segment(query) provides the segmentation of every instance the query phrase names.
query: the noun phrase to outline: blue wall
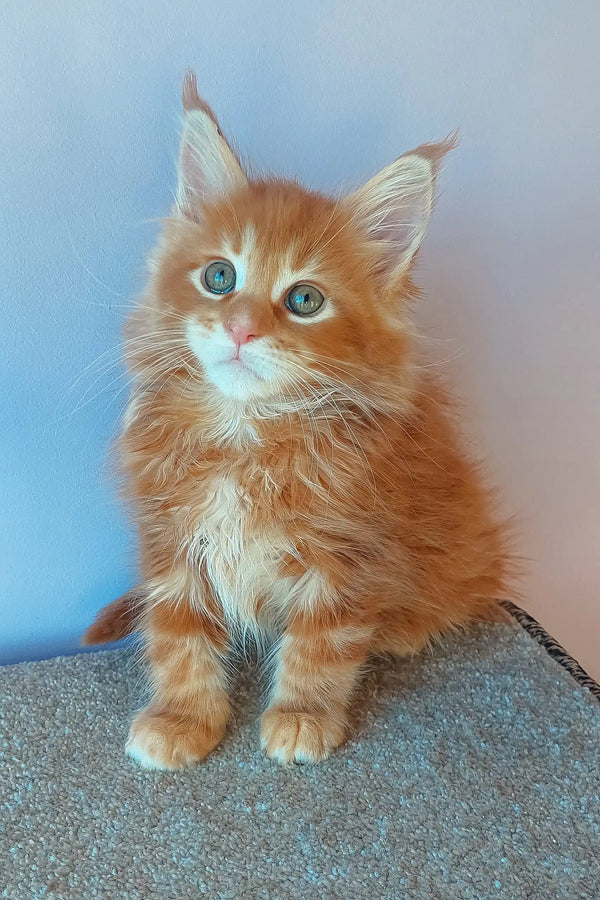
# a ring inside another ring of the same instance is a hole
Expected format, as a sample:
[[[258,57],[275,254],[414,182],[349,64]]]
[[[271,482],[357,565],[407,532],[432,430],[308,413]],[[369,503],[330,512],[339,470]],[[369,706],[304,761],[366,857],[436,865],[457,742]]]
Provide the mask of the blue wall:
[[[136,582],[134,544],[105,461],[127,391],[116,353],[125,310],[140,287],[143,258],[157,231],[154,219],[168,211],[172,195],[181,72],[190,64],[197,70],[199,85],[246,156],[262,168],[296,175],[319,188],[351,186],[411,147],[462,125],[463,143],[446,165],[442,196],[425,249],[420,278],[430,299],[422,314],[432,332],[453,342],[440,344],[442,357],[460,357],[455,373],[474,411],[475,434],[490,456],[491,470],[506,489],[508,507],[524,515],[524,551],[533,561],[526,589],[533,609],[585,658],[598,617],[597,537],[599,530],[597,292],[598,157],[599,9],[597,2],[518,2],[356,0],[352,2],[237,0],[118,2],[59,0],[54,3],[5,3],[0,13],[0,356],[0,662],[76,650],[78,637],[100,606]],[[568,594],[571,608],[560,613],[561,598]]]

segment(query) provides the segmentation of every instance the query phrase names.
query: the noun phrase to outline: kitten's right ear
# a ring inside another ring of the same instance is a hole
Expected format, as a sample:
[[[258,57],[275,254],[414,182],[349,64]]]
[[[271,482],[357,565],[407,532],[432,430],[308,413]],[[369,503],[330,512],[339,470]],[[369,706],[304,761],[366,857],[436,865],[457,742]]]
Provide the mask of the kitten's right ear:
[[[180,214],[197,221],[201,216],[204,204],[247,184],[247,178],[236,157],[221,131],[216,117],[206,102],[198,96],[195,73],[188,71],[184,78],[182,89],[184,116],[178,167],[177,209]]]

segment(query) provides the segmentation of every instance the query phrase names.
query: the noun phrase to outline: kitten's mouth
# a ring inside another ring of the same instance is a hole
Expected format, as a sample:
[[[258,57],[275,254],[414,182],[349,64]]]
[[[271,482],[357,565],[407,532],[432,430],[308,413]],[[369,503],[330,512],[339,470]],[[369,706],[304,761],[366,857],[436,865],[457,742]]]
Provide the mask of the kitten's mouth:
[[[224,361],[219,365],[226,367],[231,371],[234,371],[240,373],[244,373],[255,378],[260,379],[260,375],[255,370],[253,366],[239,355],[235,355]]]
[[[251,370],[246,361],[242,359],[239,355],[235,355],[225,360],[220,364],[230,366],[236,369],[246,369],[251,372]]]

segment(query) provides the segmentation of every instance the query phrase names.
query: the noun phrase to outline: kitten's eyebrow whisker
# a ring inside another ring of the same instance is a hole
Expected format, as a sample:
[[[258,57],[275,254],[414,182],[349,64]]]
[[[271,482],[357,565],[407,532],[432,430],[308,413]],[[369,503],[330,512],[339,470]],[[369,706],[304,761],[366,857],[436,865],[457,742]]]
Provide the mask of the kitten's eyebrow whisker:
[[[423,369],[432,368],[440,366],[449,364],[456,361],[464,356],[464,352],[460,352],[452,356],[445,359],[425,364],[415,364],[416,368]]]
[[[318,247],[317,254],[321,254],[326,247],[346,228],[352,223],[350,219],[345,222],[342,225],[325,243]]]
[[[309,250],[306,253],[307,256],[312,256],[319,242],[331,224],[339,207],[342,196],[341,186],[340,188],[330,215],[324,227],[320,233],[310,246]]]

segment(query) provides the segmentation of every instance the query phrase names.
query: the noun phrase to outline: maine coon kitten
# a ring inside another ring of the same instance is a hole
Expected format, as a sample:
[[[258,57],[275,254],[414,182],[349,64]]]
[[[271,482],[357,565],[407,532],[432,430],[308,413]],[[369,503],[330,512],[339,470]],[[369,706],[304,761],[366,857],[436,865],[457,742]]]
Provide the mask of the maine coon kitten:
[[[86,635],[88,644],[113,639],[139,627],[152,674],[153,700],[132,722],[126,751],[146,767],[176,768],[200,761],[221,741],[228,721],[227,657],[236,641],[249,633],[275,649],[270,701],[261,723],[262,746],[279,763],[324,760],[345,739],[348,704],[366,658],[373,653],[413,654],[447,628],[490,615],[505,587],[508,560],[502,527],[494,521],[478,469],[464,454],[443,390],[419,359],[410,313],[411,268],[431,211],[437,167],[451,142],[423,146],[399,158],[350,196],[336,201],[287,181],[249,179],[189,75],[183,83],[184,119],[176,206],[151,260],[148,287],[128,326],[127,363],[135,379],[119,446],[139,533],[143,587],[106,608]]]

